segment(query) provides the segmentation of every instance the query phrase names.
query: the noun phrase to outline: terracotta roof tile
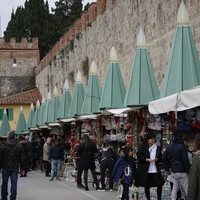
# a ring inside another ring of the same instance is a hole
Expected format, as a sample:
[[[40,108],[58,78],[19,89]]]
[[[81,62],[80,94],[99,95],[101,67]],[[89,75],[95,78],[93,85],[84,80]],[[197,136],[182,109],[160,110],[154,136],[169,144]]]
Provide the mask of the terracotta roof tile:
[[[26,91],[24,91],[24,92],[9,96],[2,98],[0,98],[0,104],[29,104],[33,103],[36,104],[37,100],[40,100],[41,102],[42,97],[38,88],[36,88]]]

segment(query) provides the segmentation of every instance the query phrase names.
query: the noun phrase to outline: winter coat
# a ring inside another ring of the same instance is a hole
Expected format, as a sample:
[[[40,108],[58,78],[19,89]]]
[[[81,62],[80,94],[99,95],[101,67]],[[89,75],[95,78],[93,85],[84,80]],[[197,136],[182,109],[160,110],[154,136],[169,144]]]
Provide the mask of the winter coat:
[[[43,146],[43,159],[44,161],[48,161],[49,159],[50,147],[51,149],[50,143],[49,145],[46,141],[45,144]]]
[[[2,164],[2,168],[19,169],[19,165],[21,169],[25,169],[26,165],[26,157],[23,149],[21,144],[20,144],[14,139],[10,139],[12,140],[8,140],[4,142],[3,141],[0,147],[0,160]]]
[[[121,180],[122,178],[122,182],[127,184],[132,185],[133,180],[135,180],[136,176],[136,167],[133,159],[132,158],[128,160],[127,160],[122,156],[120,156],[116,162],[112,173],[112,178],[113,182],[114,182],[118,183],[120,178]],[[126,174],[126,170],[128,166],[130,167],[131,171],[131,172],[128,176],[124,175]]]
[[[31,155],[32,159],[38,159],[38,144],[35,142],[31,142]]]
[[[142,144],[137,152],[138,166],[136,174],[137,174],[136,185],[139,186],[145,187],[147,182],[148,172],[149,167],[150,163],[145,160],[149,158],[150,158],[150,154],[148,145],[146,144]],[[160,146],[157,146],[156,154],[156,158],[159,159],[155,162],[156,166],[157,172],[160,178],[162,185],[165,183],[163,176],[162,177],[160,169],[159,164],[161,161],[162,155]],[[157,185],[152,181],[150,185],[150,187],[157,187]]]
[[[200,198],[200,175],[199,177],[200,171],[200,152],[198,152],[196,156],[194,158],[192,162],[191,169],[190,167],[189,174],[189,181],[188,192],[186,200],[199,200]]]
[[[115,163],[116,157],[116,153],[114,152],[112,148],[106,148],[102,150],[99,155],[99,160],[100,162],[105,159],[112,159]]]
[[[95,169],[95,161],[94,163],[95,158],[95,154],[99,153],[98,152],[98,150],[95,144],[91,142],[89,142],[86,148],[84,143],[81,143],[79,147],[78,148],[77,154],[81,156],[81,165],[83,168],[84,169]]]
[[[19,144],[21,144],[24,151],[25,156],[26,158],[26,162],[30,160],[31,158],[31,150],[28,143],[25,141],[23,141]]]
[[[163,154],[162,159],[163,165],[166,171],[170,171],[170,168],[173,173],[182,173],[189,172],[190,164],[188,156],[188,152],[186,146],[183,141],[182,138],[175,138],[172,142],[172,144],[168,145],[164,153]]]
[[[64,161],[64,151],[62,146],[60,145],[53,145],[50,150],[49,156],[49,160],[53,159],[56,160],[60,160]]]
[[[38,148],[38,158],[42,156],[43,156],[43,150],[44,142],[40,141]]]

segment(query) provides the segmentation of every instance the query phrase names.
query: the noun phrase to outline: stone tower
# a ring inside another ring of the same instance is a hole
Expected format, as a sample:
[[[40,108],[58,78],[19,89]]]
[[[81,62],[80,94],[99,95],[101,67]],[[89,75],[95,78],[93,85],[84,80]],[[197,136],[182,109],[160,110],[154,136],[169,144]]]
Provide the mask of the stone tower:
[[[39,61],[39,56],[38,39],[33,37],[32,42],[28,42],[26,38],[22,38],[20,42],[16,42],[15,38],[10,38],[10,42],[5,42],[4,38],[0,38],[0,98],[25,91],[31,89],[35,87],[35,68],[37,65]]]

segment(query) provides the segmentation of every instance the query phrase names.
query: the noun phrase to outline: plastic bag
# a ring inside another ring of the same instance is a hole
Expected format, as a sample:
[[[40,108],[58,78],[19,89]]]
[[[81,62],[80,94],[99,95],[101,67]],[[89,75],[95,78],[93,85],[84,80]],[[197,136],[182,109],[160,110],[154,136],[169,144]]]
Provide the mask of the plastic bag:
[[[118,192],[117,197],[121,199],[122,198],[123,188],[122,184],[119,184],[118,187]]]

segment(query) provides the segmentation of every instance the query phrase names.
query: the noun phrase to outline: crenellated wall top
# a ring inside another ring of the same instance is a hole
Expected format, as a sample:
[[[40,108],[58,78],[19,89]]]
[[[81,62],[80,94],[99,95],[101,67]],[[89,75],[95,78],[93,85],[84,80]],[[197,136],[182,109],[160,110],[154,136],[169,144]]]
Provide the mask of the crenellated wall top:
[[[38,50],[39,46],[38,48],[38,38],[32,38],[32,42],[28,42],[27,39],[28,38],[21,38],[21,41],[20,42],[16,42],[16,38],[12,37],[10,38],[10,42],[5,42],[5,38],[1,37],[0,40],[0,49],[3,50],[11,50],[9,49],[16,50],[24,50],[22,49]]]

